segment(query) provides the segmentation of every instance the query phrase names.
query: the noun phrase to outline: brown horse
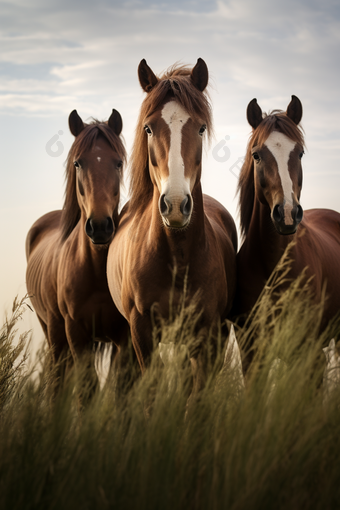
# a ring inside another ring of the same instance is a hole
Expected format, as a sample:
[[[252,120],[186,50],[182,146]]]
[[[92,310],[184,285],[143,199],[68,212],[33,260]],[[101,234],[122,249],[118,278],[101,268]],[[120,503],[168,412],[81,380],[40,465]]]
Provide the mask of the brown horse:
[[[323,327],[339,311],[340,297],[340,213],[325,209],[312,209],[304,212],[299,202],[302,185],[302,170],[301,161],[304,151],[304,138],[299,124],[302,117],[302,106],[300,100],[294,95],[285,113],[277,110],[268,115],[263,116],[255,98],[248,104],[247,119],[253,130],[248,146],[244,165],[241,171],[238,188],[241,226],[244,241],[237,257],[238,284],[232,314],[244,317],[248,315],[264,287],[266,281],[270,276],[290,242],[295,239],[296,243],[290,250],[291,264],[290,278],[294,279],[307,267],[307,277],[312,277],[311,287],[316,300],[320,300],[323,286],[326,285],[327,298],[323,319]]]
[[[114,235],[118,220],[118,208],[120,196],[120,186],[123,164],[126,158],[125,148],[119,136],[122,129],[122,118],[114,109],[107,123],[95,121],[86,126],[75,110],[69,115],[69,125],[71,133],[76,137],[68,156],[66,171],[66,190],[63,210],[51,212],[38,219],[29,231],[26,242],[26,252],[28,263],[26,276],[28,293],[53,353],[55,362],[62,361],[63,353],[70,348],[74,360],[93,349],[93,340],[112,341],[119,347],[127,338],[128,325],[113,304],[108,288],[106,276],[106,263],[109,244]]]
[[[235,254],[237,247],[237,237],[234,221],[224,207],[212,198],[201,194],[201,162],[203,136],[211,131],[212,123],[210,105],[204,91],[208,82],[208,70],[204,61],[200,58],[192,71],[185,67],[173,66],[161,78],[157,78],[144,59],[140,62],[138,70],[140,84],[147,95],[142,105],[137,127],[131,162],[131,199],[122,211],[118,231],[109,249],[108,262],[108,281],[111,294],[117,307],[130,324],[133,345],[142,371],[146,368],[153,348],[151,314],[155,302],[161,317],[169,318],[170,296],[175,307],[183,292],[183,284],[187,274],[189,290],[188,302],[197,292],[201,293],[199,306],[203,311],[197,335],[203,342],[209,328],[220,318],[224,319],[231,306],[236,282]],[[197,390],[204,381],[204,370],[202,358],[198,353],[192,363],[197,376],[193,381]],[[173,295],[173,271],[176,266],[176,278]]]

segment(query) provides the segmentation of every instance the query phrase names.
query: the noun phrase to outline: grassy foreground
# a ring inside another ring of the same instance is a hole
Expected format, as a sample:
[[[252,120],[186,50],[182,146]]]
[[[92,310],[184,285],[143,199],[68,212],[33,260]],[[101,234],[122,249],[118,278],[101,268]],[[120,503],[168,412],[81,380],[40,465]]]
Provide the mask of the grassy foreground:
[[[270,298],[281,276],[275,276],[264,293],[247,332],[237,331],[237,338],[245,352],[249,335],[255,332],[257,349],[253,365],[247,376],[243,393],[231,374],[220,374],[224,351],[222,341],[218,362],[210,367],[208,383],[199,400],[185,418],[186,405],[190,382],[187,371],[177,367],[174,384],[169,384],[169,373],[163,367],[157,350],[149,373],[135,384],[125,398],[116,398],[111,380],[92,400],[83,412],[79,412],[74,386],[84,374],[73,374],[57,398],[53,398],[53,376],[47,354],[43,360],[39,377],[34,379],[24,369],[23,349],[27,339],[22,337],[18,347],[14,347],[15,324],[23,310],[23,303],[15,303],[13,314],[1,329],[0,344],[0,509],[165,509],[331,509],[340,507],[340,391],[335,390],[328,402],[324,402],[323,372],[326,365],[322,348],[340,332],[339,325],[334,322],[322,336],[318,335],[321,307],[310,304],[307,291],[299,289],[299,282],[292,286],[274,307]],[[195,313],[193,308],[180,310],[173,326],[163,325],[162,343],[173,342],[191,345]],[[146,402],[152,402],[151,410],[146,417]]]

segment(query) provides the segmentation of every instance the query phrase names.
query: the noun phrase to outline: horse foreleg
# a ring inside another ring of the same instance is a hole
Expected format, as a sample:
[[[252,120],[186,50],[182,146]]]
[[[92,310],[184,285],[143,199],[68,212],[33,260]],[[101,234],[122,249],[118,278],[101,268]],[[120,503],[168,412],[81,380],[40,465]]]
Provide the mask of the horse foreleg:
[[[72,361],[69,355],[69,351],[65,328],[65,323],[63,318],[60,313],[56,314],[48,313],[47,318],[47,324],[40,320],[47,339],[49,344],[55,369],[55,392],[58,392],[63,383],[69,367]]]
[[[113,346],[111,361],[111,368],[108,380],[114,385],[116,399],[126,396],[136,380],[140,377],[141,372],[135,351],[130,341],[118,346]]]
[[[37,317],[41,326],[43,330],[44,335],[48,342],[48,330],[47,325],[37,313]]]
[[[130,315],[130,324],[132,343],[143,375],[150,362],[153,349],[153,342],[152,327],[150,315],[142,315],[134,308]]]
[[[99,382],[95,367],[95,354],[93,350],[93,340],[86,329],[78,322],[73,320],[70,316],[67,316],[65,320],[65,327],[68,344],[72,354],[73,359],[77,369],[81,369],[80,376],[81,383],[80,396],[81,404],[85,404],[86,401],[91,399],[95,392],[99,387]]]
[[[201,392],[204,388],[206,384],[207,379],[208,365],[208,351],[206,343],[208,336],[208,332],[206,328],[202,328],[199,332],[197,343],[198,347],[194,350],[196,351],[190,358],[192,373],[192,379],[193,381],[192,390],[187,402],[187,407],[186,416],[191,409],[200,397]]]
[[[150,364],[153,350],[153,333],[150,315],[142,315],[135,309],[133,309],[130,315],[130,325],[132,342],[142,374],[143,376]],[[152,411],[156,381],[153,381],[149,387],[148,395],[146,400],[144,403],[144,413],[146,418],[149,418]]]

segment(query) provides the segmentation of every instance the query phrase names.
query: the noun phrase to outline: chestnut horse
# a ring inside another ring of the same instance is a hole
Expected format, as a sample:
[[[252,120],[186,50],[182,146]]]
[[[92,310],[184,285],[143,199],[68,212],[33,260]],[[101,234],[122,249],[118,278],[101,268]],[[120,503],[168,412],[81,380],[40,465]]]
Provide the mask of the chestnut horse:
[[[170,296],[175,307],[183,293],[184,280],[188,280],[188,303],[198,291],[200,295],[199,310],[203,312],[197,332],[198,342],[203,345],[209,329],[220,318],[224,319],[231,306],[236,283],[236,272],[235,259],[237,247],[236,225],[227,210],[213,198],[201,194],[201,165],[203,137],[211,131],[212,125],[210,105],[204,91],[208,82],[208,70],[204,61],[199,59],[192,70],[182,66],[173,66],[161,78],[157,78],[144,59],[140,62],[138,70],[139,81],[147,95],[142,105],[137,127],[132,155],[130,188],[131,199],[122,211],[118,231],[110,247],[108,257],[108,281],[111,294],[117,307],[130,323],[132,341],[142,372],[146,369],[153,347],[151,314],[155,302],[159,313],[163,318],[169,318]],[[192,359],[194,374],[194,389],[198,390],[204,382],[204,363],[201,348]],[[174,268],[176,276],[173,286]]]
[[[294,238],[296,242],[290,250],[291,268],[289,278],[294,279],[306,268],[307,277],[312,277],[311,288],[316,300],[320,300],[323,286],[326,285],[327,298],[321,327],[325,327],[330,319],[339,312],[340,294],[340,213],[325,209],[312,209],[304,212],[299,202],[302,185],[302,170],[301,161],[304,151],[304,138],[299,124],[302,117],[302,106],[300,100],[293,95],[286,112],[276,110],[269,115],[263,116],[255,98],[248,104],[247,119],[253,130],[248,146],[245,161],[241,171],[238,188],[241,226],[244,241],[237,256],[238,284],[232,314],[236,316],[247,316],[257,300],[267,281],[288,245]]]
[[[108,288],[106,274],[106,263],[109,244],[114,235],[118,220],[118,208],[120,196],[120,185],[123,164],[126,158],[125,148],[119,136],[122,129],[122,118],[114,109],[107,123],[95,121],[86,126],[75,110],[69,115],[69,125],[71,133],[76,137],[68,156],[66,171],[66,190],[63,210],[50,212],[38,219],[29,231],[26,242],[26,252],[28,263],[26,276],[28,293],[53,353],[54,361],[63,363],[63,354],[70,348],[73,360],[92,350],[94,340],[112,341],[119,347],[127,339],[128,325],[113,303]],[[93,370],[94,382],[96,377]]]

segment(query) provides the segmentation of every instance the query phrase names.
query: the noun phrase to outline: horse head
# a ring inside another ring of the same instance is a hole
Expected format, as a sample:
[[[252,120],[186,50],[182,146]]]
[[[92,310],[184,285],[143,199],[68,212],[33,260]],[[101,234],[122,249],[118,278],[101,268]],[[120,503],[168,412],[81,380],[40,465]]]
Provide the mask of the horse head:
[[[295,233],[297,228],[303,217],[303,210],[299,202],[302,185],[302,170],[301,159],[304,153],[303,148],[303,138],[301,130],[298,126],[302,117],[302,106],[300,100],[293,95],[286,112],[275,111],[266,116],[262,116],[262,111],[255,98],[250,102],[247,109],[247,118],[254,131],[249,148],[253,160],[254,174],[254,188],[256,197],[264,204],[268,205],[271,211],[271,218],[278,233],[287,235]]]
[[[191,71],[185,68],[179,68],[178,72],[173,72],[159,80],[143,59],[140,63],[138,70],[139,81],[143,89],[148,95],[144,108],[143,127],[147,137],[148,167],[151,180],[159,195],[158,204],[159,213],[166,228],[179,229],[189,226],[194,206],[192,195],[194,186],[200,182],[201,172],[202,146],[202,138],[210,119],[205,118],[210,112],[203,92],[208,82],[208,69],[203,59],[198,59],[197,63]]]
[[[84,124],[77,111],[73,110],[69,117],[69,123],[70,131],[76,138],[69,155],[69,165],[74,167],[69,171],[74,174],[68,176],[75,189],[79,209],[84,220],[85,232],[94,245],[108,245],[114,235],[115,227],[118,217],[118,208],[120,196],[120,183],[123,161],[125,157],[125,151],[119,136],[122,129],[122,120],[120,114],[114,109],[107,123],[94,122],[88,125]]]

